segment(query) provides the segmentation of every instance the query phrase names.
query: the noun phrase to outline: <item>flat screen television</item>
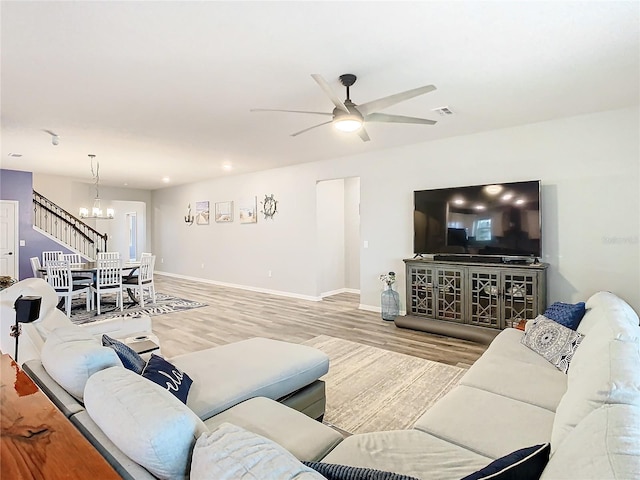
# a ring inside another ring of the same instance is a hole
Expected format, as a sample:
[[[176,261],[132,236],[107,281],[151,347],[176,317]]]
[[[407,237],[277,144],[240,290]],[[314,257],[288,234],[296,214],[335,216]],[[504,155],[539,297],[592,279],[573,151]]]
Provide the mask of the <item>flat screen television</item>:
[[[540,181],[526,181],[522,182],[504,183],[414,191],[414,254],[436,254],[485,257],[489,259],[493,257],[541,257]]]

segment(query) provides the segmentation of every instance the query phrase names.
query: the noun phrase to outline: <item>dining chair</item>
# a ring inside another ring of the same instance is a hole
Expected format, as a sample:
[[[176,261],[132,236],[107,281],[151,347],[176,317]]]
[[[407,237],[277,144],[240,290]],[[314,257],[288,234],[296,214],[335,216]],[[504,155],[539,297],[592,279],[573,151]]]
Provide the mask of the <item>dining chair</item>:
[[[43,251],[42,254],[42,266],[46,267],[48,262],[51,261],[56,261],[62,259],[60,258],[63,253],[62,251]]]
[[[151,299],[151,303],[156,303],[156,297],[153,277],[155,261],[155,255],[141,257],[141,258],[137,276],[127,277],[123,280],[123,287],[129,290],[136,290],[139,295],[139,303],[141,307],[144,307],[144,291],[147,290]]]
[[[153,254],[149,252],[142,252],[141,254],[141,258],[144,257],[153,256]]]
[[[123,311],[123,295],[122,268],[120,259],[98,259],[96,273],[95,281],[91,286],[91,291],[96,295],[97,307],[97,314],[101,315],[101,303],[102,295],[116,293],[116,306],[120,306],[120,311]]]
[[[72,272],[74,284],[85,284],[88,286],[90,286],[93,280],[93,275],[91,272],[85,273]],[[72,269],[75,266],[82,266],[84,262],[80,254],[73,253],[71,254],[61,254],[61,259],[69,262]]]
[[[31,257],[30,260],[33,276],[35,278],[44,278],[43,273],[41,270],[42,267],[40,261],[39,257]]]
[[[71,269],[69,262],[60,260],[52,260],[47,263],[46,268],[47,272],[46,279],[49,284],[56,292],[59,297],[65,297],[65,308],[67,317],[71,317],[71,304],[72,298],[83,293],[86,294],[86,301],[87,311],[91,311],[91,290],[89,285],[74,285]]]

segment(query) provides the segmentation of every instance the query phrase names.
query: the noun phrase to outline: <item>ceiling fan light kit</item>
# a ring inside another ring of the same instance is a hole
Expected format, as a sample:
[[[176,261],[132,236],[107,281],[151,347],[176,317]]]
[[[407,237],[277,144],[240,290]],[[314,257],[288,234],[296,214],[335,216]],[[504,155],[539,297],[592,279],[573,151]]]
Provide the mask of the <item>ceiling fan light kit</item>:
[[[290,136],[297,136],[308,131],[326,124],[332,123],[336,129],[346,133],[357,132],[363,141],[369,141],[370,139],[364,127],[364,123],[371,122],[435,125],[436,121],[420,118],[388,114],[376,113],[379,111],[411,98],[436,90],[435,86],[429,85],[388,96],[359,105],[354,104],[350,98],[350,88],[358,78],[352,74],[344,74],[339,77],[341,83],[346,89],[346,101],[341,101],[321,75],[312,73],[312,78],[316,81],[335,106],[332,113],[308,111],[275,109],[254,109],[250,111],[262,111],[313,114],[320,115],[331,115],[333,119],[294,133]]]

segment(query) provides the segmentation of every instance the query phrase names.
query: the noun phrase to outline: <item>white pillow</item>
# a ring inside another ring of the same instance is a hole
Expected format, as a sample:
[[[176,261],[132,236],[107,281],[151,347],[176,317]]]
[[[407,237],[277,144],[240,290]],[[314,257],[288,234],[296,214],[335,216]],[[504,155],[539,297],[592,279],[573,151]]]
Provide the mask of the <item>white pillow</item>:
[[[188,479],[191,453],[197,438],[208,430],[204,423],[183,403],[162,387],[129,370],[122,368],[110,368],[94,374],[87,383],[85,390],[85,406],[89,415],[105,434],[123,453],[161,479]]]
[[[103,347],[99,341],[79,327],[74,325],[55,329],[50,333],[45,342],[41,354],[41,361],[46,371],[57,383],[78,400],[82,401],[85,385],[90,376],[99,371],[109,367],[118,366],[122,367],[122,363],[113,349],[107,347]]]
[[[326,480],[324,476],[312,469],[303,465],[295,456],[276,443],[266,438],[229,423],[223,423],[212,432],[203,434],[197,441],[193,451],[190,480]]]
[[[594,410],[606,404],[624,404],[640,406],[640,343],[612,340],[602,346],[593,360],[589,365],[579,364],[569,370],[567,391],[561,399],[557,407],[552,430],[551,440],[552,452],[560,446],[567,435],[588,415]]]

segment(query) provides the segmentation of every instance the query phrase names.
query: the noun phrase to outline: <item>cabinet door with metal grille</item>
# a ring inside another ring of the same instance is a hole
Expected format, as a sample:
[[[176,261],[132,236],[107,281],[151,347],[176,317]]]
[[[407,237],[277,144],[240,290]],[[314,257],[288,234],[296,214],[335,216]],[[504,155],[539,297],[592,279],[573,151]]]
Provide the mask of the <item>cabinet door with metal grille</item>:
[[[497,270],[469,268],[469,274],[468,315],[467,319],[469,324],[493,328],[500,328],[499,314],[500,312],[500,272]]]
[[[503,293],[504,293],[503,302],[503,309],[501,317],[503,321],[501,328],[511,327],[518,323],[521,319],[533,319],[538,313],[538,302],[536,297],[538,289],[537,282],[537,274],[534,272],[525,272],[517,270],[515,271],[502,271]]]
[[[464,279],[464,273],[463,269],[453,268],[443,268],[441,267],[436,270],[437,278],[437,288],[436,292],[437,304],[437,319],[451,321],[460,323],[464,322]]]
[[[410,288],[408,291],[408,296],[407,303],[410,307],[412,314],[427,316],[435,318],[434,288],[435,284],[434,273],[435,269],[420,266],[408,265],[407,270],[407,277],[410,283]]]

